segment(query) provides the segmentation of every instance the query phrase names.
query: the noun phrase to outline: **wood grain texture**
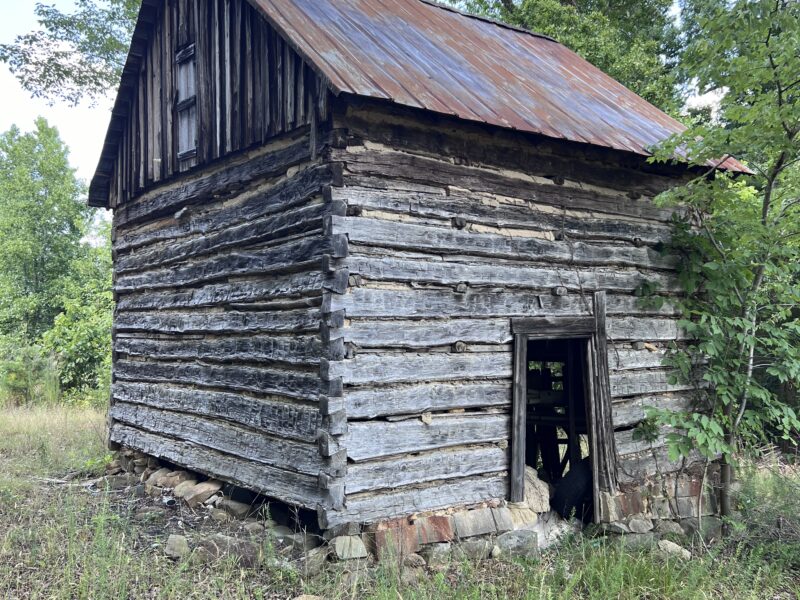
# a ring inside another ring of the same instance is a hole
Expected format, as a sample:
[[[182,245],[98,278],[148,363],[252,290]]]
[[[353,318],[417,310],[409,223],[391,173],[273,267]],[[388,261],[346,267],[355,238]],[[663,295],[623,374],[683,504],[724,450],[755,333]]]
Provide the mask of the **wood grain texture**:
[[[170,383],[157,384],[134,383],[123,381],[118,381],[112,385],[112,395],[116,401],[144,405],[159,409],[195,414],[213,420],[222,420],[237,423],[261,430],[268,434],[311,443],[316,441],[317,433],[322,426],[322,416],[317,406],[283,402],[235,393],[202,390],[194,388],[180,387]]]
[[[462,445],[509,440],[511,422],[508,414],[485,414],[455,415],[435,415],[429,425],[420,419],[413,419],[395,422],[372,421],[350,423],[344,442],[347,448],[348,458],[356,462],[387,456]]]
[[[329,461],[323,461],[315,444],[309,444],[272,436],[222,421],[203,418],[189,413],[183,413],[154,409],[148,406],[118,402],[111,407],[110,412],[113,419],[139,429],[202,446],[244,459],[285,470],[315,476],[327,467]]]
[[[125,447],[132,448],[188,469],[202,473],[301,507],[316,509],[326,501],[326,497],[318,486],[318,478],[273,468],[234,456],[225,454],[191,443],[154,434],[115,422],[111,427],[109,438]]]
[[[493,445],[480,447],[456,448],[354,464],[348,467],[346,489],[348,495],[370,490],[389,490],[406,485],[425,483],[438,480],[455,479],[505,471],[508,469],[508,451]]]

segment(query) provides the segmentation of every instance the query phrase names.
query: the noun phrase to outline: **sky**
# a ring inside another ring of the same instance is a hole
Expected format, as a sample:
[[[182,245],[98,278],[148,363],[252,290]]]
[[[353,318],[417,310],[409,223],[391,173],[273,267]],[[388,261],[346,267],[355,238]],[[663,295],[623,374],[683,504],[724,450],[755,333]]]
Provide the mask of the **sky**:
[[[35,118],[42,116],[58,129],[63,140],[70,149],[70,161],[80,178],[90,181],[98,162],[105,135],[110,119],[110,113],[113,100],[110,98],[93,107],[87,105],[72,107],[62,102],[51,106],[45,100],[33,99],[21,87],[5,65],[0,62],[0,131],[7,131],[13,124],[25,131],[33,129]],[[16,36],[30,31],[37,26],[34,11],[35,0],[0,0],[0,43],[11,43]],[[48,0],[48,4],[54,4],[61,9],[69,9],[75,4],[70,0]]]

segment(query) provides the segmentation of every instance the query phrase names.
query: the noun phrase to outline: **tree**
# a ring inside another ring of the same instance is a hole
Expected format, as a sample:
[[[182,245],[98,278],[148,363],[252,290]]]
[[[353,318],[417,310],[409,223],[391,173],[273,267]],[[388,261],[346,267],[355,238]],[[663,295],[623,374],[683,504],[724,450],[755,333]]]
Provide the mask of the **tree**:
[[[62,295],[72,264],[81,252],[81,240],[86,232],[90,212],[82,198],[83,190],[68,162],[68,152],[57,131],[40,118],[34,131],[23,134],[16,126],[0,136],[0,335],[13,334],[35,339],[52,326],[54,320],[63,308]]]
[[[84,99],[96,100],[118,85],[141,1],[137,0],[77,0],[75,11],[63,12],[50,5],[36,2],[35,11],[41,28],[17,37],[13,43],[0,45],[0,60],[6,63],[25,89],[35,97],[47,98],[51,101],[59,99],[75,104]]]
[[[73,396],[90,394],[92,390],[106,391],[110,381],[113,302],[112,283],[111,224],[106,221],[99,221],[90,236],[91,242],[85,241],[81,246],[82,251],[71,264],[70,277],[65,282],[62,294],[64,310],[56,317],[52,328],[43,334],[43,348],[57,358],[60,382],[63,389]]]
[[[608,0],[493,0],[453,0],[453,4],[477,13],[491,16],[521,27],[550,36],[567,46],[647,100],[666,111],[676,113],[683,105],[682,81],[677,61],[681,43],[679,30],[670,12],[672,8],[672,0],[637,0],[629,2],[616,2]]]
[[[684,252],[682,277],[689,295],[683,303],[683,327],[693,337],[687,348],[676,348],[669,362],[676,367],[676,377],[689,381],[700,379],[704,411],[670,413],[656,410],[657,419],[684,432],[670,435],[672,458],[698,450],[710,458],[722,454],[721,513],[730,516],[734,455],[763,440],[768,429],[788,440],[795,439],[800,426],[796,411],[775,393],[774,383],[800,383],[800,318],[795,308],[800,301],[800,52],[800,4],[789,0],[739,0],[729,3],[705,0],[693,2],[691,9],[697,18],[684,57],[684,65],[702,93],[716,91],[722,96],[716,121],[702,121],[664,145],[656,154],[659,161],[681,155],[704,174],[665,195],[662,201],[689,208],[687,218],[678,225],[675,247]],[[744,177],[707,166],[731,155],[744,159],[753,173]]]

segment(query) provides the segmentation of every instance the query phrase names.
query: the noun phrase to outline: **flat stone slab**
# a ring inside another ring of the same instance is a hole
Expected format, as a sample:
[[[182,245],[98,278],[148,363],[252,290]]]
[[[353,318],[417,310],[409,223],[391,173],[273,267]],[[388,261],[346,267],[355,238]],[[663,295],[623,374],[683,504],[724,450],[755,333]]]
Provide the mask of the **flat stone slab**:
[[[533,558],[539,555],[539,544],[538,535],[535,531],[527,530],[520,530],[505,533],[499,536],[496,541],[496,545],[500,550],[500,556],[505,557],[514,557]]]
[[[460,538],[466,538],[496,533],[497,529],[491,508],[486,508],[456,513],[453,517],[456,535]]]
[[[223,484],[221,482],[213,480],[209,480],[196,485],[185,494],[184,498],[187,504],[193,508],[202,504],[221,489]]]
[[[369,556],[365,545],[360,536],[340,536],[333,539],[330,544],[336,558],[343,561],[366,558]]]

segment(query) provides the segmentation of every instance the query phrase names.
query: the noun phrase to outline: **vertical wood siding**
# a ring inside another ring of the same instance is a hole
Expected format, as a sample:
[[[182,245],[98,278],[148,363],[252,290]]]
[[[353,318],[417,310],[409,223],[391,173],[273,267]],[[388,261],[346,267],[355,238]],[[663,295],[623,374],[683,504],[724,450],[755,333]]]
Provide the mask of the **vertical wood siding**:
[[[314,72],[245,0],[165,0],[154,23],[140,68],[137,93],[132,95],[127,125],[121,135],[109,192],[111,207],[119,206],[151,186],[200,165],[204,165],[232,153],[258,145],[277,135],[311,123],[324,107],[327,92]],[[178,67],[176,53],[192,43],[196,44],[197,136],[197,155],[185,160],[178,160],[178,117],[176,112]]]

